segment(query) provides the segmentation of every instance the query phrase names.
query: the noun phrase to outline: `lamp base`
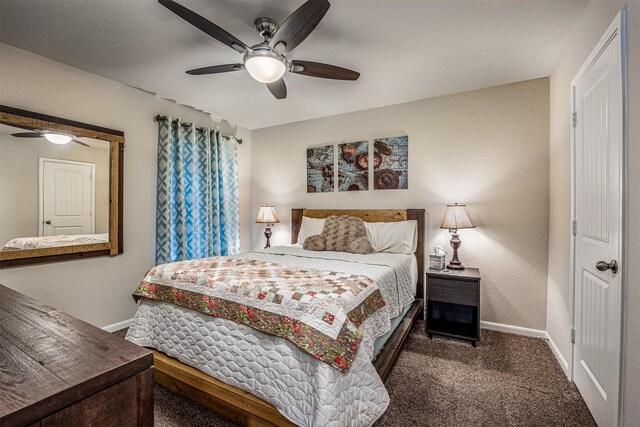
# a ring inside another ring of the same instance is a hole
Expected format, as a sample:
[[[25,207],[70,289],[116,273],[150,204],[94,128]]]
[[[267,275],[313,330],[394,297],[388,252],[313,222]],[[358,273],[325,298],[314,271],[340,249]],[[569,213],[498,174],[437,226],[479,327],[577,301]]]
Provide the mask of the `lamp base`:
[[[452,237],[450,243],[453,250],[452,260],[448,263],[447,268],[453,270],[465,270],[465,267],[461,263],[458,258],[458,249],[461,245],[461,241],[458,234],[456,229],[450,230]]]
[[[465,270],[465,267],[459,262],[456,264],[453,263],[453,261],[448,264],[447,263],[447,268],[451,270]]]
[[[271,247],[270,242],[270,238],[272,234],[271,227],[270,229],[270,224],[267,224],[266,229],[264,234],[266,238],[266,246],[263,248],[269,248]]]

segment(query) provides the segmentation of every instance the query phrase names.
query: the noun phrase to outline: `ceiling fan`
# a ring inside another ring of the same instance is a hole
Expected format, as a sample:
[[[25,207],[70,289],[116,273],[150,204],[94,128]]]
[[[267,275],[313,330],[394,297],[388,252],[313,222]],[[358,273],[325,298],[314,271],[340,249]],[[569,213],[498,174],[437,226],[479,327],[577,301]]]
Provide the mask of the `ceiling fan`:
[[[73,135],[65,134],[65,133],[42,130],[43,131],[24,132],[14,133],[10,135],[20,138],[44,138],[48,141],[52,143],[62,145],[71,142],[87,147],[91,146],[76,139]]]
[[[191,75],[202,75],[246,70],[256,80],[265,84],[271,93],[278,99],[286,98],[287,90],[283,77],[286,71],[313,77],[341,80],[357,80],[360,75],[358,72],[329,64],[307,61],[288,59],[289,54],[315,29],[330,7],[329,0],[308,0],[288,17],[280,27],[275,20],[266,17],[256,19],[254,24],[263,41],[250,47],[215,24],[172,0],[158,0],[160,4],[199,29],[238,52],[244,55],[241,63],[210,66],[186,71]]]

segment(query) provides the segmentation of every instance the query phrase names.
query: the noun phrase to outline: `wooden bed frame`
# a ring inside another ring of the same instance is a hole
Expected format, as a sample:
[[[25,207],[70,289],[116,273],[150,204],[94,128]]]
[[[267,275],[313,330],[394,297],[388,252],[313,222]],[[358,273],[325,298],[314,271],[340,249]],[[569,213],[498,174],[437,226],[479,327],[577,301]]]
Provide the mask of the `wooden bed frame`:
[[[295,426],[292,422],[285,418],[275,407],[250,393],[209,376],[154,349],[154,373],[155,381],[172,391],[184,395],[192,400],[209,408],[228,418],[247,426]],[[324,210],[292,209],[291,215],[292,227],[292,243],[296,243],[303,215],[314,218],[325,218],[331,215],[348,215],[360,218],[367,222],[391,222],[409,220],[416,220],[418,224],[418,246],[415,254],[418,266],[418,279],[416,287],[416,299],[375,360],[374,365],[382,380],[386,379],[416,319],[422,314],[424,273],[425,209],[384,210]]]

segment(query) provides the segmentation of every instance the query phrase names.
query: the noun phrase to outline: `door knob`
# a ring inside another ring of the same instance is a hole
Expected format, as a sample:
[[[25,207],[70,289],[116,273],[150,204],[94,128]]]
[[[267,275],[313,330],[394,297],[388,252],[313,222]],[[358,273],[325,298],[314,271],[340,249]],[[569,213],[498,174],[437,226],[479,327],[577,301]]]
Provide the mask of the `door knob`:
[[[596,268],[600,271],[605,271],[609,269],[614,273],[617,273],[618,269],[618,264],[616,260],[612,260],[608,263],[604,261],[598,261],[596,265]]]
[[[51,223],[51,221],[50,220],[46,220],[45,223],[45,224],[50,225]]]

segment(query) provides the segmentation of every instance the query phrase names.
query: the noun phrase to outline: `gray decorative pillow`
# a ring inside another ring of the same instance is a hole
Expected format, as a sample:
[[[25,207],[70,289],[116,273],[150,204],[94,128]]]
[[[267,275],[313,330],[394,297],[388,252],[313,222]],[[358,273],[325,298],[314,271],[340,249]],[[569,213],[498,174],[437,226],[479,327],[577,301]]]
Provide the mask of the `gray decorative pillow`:
[[[361,237],[358,237],[349,244],[349,252],[356,254],[370,254],[373,250],[372,245],[369,239],[365,236]]]
[[[366,237],[366,230],[364,225],[364,221],[358,218],[347,216],[334,216],[328,217],[325,221],[322,234],[325,239],[327,251],[350,252],[350,246],[351,242],[361,237]]]
[[[307,250],[316,251],[326,251],[326,244],[324,236],[321,234],[316,234],[318,235],[313,235],[306,238],[303,243],[303,249]]]

